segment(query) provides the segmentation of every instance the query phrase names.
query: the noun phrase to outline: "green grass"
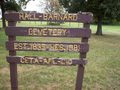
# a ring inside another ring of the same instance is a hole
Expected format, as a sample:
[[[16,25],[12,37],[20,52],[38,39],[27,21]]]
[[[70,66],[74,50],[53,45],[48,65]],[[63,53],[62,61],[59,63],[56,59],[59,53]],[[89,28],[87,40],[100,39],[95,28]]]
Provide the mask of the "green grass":
[[[92,35],[90,39],[89,38],[90,49],[87,55],[88,62],[85,67],[85,71],[84,75],[83,84],[82,90],[119,90],[120,84],[120,26],[110,25],[103,25],[103,31],[104,35],[102,36],[97,36],[93,34],[96,32],[97,25],[91,25],[92,33]],[[51,66],[31,65],[23,65],[19,64],[18,67],[18,86],[19,90],[74,90],[75,88],[76,79],[77,73],[77,66],[66,67],[64,66]],[[5,34],[5,30],[1,28],[0,33],[0,90],[10,90],[11,86],[10,85],[10,78],[9,63],[7,63],[6,58],[9,54],[7,50],[5,48],[5,43],[8,39],[8,38]],[[36,55],[34,56],[45,57],[43,56],[51,57],[72,58],[79,58],[79,54],[77,53],[71,53],[51,52],[42,52],[18,51],[16,56]],[[62,38],[34,37],[17,37],[17,41],[42,41],[71,42],[81,42],[81,38]],[[23,22],[17,25],[18,26],[49,26],[45,24],[47,23],[45,22],[36,22],[36,25],[35,22]],[[65,23],[57,27],[69,27],[69,23]],[[71,27],[78,27],[78,23],[71,23]],[[80,27],[82,27],[82,24],[80,24]]]

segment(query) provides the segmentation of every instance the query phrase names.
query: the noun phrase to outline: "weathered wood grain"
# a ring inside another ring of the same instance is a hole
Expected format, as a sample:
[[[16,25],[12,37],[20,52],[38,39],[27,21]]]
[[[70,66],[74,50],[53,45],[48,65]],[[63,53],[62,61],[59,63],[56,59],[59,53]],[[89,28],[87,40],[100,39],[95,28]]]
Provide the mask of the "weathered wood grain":
[[[43,37],[88,37],[88,39],[91,35],[91,31],[90,29],[82,28],[64,28],[58,27],[60,28],[56,27],[6,27],[5,30],[6,35],[11,36],[28,36]]]
[[[18,41],[14,41],[10,42],[12,41],[7,41],[6,44],[6,49],[9,50],[24,51],[43,51],[58,52],[88,52],[89,50],[89,44],[87,43],[69,43],[55,42],[28,42]]]
[[[17,13],[13,12],[15,13],[5,13],[5,19],[9,21],[48,21],[63,22],[76,22],[89,23],[93,21],[93,14],[92,14],[88,12],[84,13],[85,12],[81,13],[77,13],[65,14],[52,14],[38,13],[29,13],[15,12]]]
[[[86,61],[81,60],[77,59],[65,58],[59,58],[45,57],[30,56],[7,56],[7,61],[10,63],[25,64],[30,64],[45,65],[54,65],[67,66],[78,65],[79,64],[83,65],[87,63]]]

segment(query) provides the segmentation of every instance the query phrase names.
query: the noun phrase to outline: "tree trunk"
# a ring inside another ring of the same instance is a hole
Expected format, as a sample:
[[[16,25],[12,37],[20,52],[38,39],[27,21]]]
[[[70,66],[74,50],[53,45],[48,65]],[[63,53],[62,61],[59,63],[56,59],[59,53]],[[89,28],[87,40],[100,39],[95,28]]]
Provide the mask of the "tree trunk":
[[[1,3],[1,5],[2,17],[3,28],[7,27],[6,26],[4,15],[5,10],[4,9],[3,4],[4,0],[2,0]]]
[[[98,18],[97,30],[96,35],[102,35],[102,19],[99,15]]]

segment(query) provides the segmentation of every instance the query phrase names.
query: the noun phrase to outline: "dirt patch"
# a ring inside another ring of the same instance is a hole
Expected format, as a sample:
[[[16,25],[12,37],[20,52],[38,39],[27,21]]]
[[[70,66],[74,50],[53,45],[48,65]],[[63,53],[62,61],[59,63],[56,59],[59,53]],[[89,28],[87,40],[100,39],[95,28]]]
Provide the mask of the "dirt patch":
[[[56,83],[50,83],[47,85],[44,86],[48,89],[46,90],[53,90],[51,89],[60,85]]]
[[[0,48],[3,48],[1,45]]]
[[[8,73],[9,71],[9,69],[5,67],[5,68],[0,69],[0,73],[5,74],[3,73]]]

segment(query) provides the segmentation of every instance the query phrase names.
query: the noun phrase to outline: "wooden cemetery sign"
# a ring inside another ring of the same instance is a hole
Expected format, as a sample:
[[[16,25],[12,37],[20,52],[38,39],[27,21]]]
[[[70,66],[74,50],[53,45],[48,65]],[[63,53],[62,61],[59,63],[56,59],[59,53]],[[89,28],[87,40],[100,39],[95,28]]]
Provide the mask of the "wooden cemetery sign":
[[[91,31],[89,28],[91,23],[93,19],[93,15],[91,13],[87,12],[83,13],[65,14],[55,14],[29,13],[16,12],[12,13],[5,13],[5,18],[8,22],[8,26],[5,28],[5,32],[8,37],[9,37],[7,42],[6,43],[6,49],[9,50],[9,56],[7,56],[7,60],[10,64],[10,68],[11,84],[11,89],[14,90],[18,90],[17,68],[17,64],[29,64],[48,65],[54,65],[69,66],[78,65],[78,70],[77,75],[76,86],[75,90],[80,90],[82,89],[82,85],[84,70],[84,65],[85,65],[87,61],[86,58],[86,54],[89,50],[88,38],[91,36]],[[16,22],[18,21],[49,21],[62,22],[60,21],[67,22],[79,22],[83,23],[83,28],[61,28],[55,27],[16,27]],[[31,56],[16,56],[16,51],[40,51],[59,52],[73,52],[80,53],[80,59],[62,58],[41,57]],[[74,37],[78,38],[80,37],[82,38],[81,43],[77,43],[71,42],[73,43],[59,42],[36,42],[20,41],[16,41],[16,36],[23,36],[42,37]]]

